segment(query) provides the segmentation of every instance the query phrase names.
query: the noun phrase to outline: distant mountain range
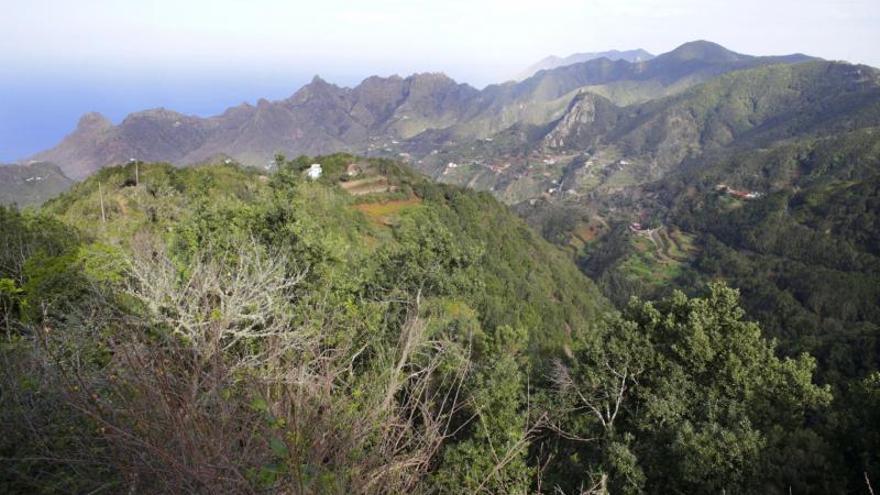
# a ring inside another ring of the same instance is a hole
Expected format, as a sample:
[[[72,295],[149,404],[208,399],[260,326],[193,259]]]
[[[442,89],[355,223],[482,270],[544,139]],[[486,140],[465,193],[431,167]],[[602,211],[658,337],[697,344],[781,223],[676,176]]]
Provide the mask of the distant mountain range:
[[[698,40],[642,63],[602,58],[541,71],[524,81],[493,85],[481,90],[456,82],[442,74],[418,74],[407,77],[370,77],[354,88],[340,88],[317,77],[286,100],[276,101],[261,100],[255,105],[243,104],[210,119],[188,116],[164,109],[154,109],[129,115],[117,126],[99,114],[84,115],[74,131],[56,146],[31,158],[56,163],[71,178],[80,179],[105,166],[134,159],[146,161],[166,161],[182,165],[201,162],[217,156],[228,156],[246,164],[262,166],[278,152],[293,156],[344,151],[365,154],[422,157],[476,138],[484,139],[524,126],[547,125],[561,118],[577,96],[585,92],[602,96],[615,105],[629,105],[679,93],[729,72],[766,65],[799,63],[814,59],[803,55],[779,57],[756,57],[735,53],[713,43]]]
[[[614,50],[601,52],[576,53],[565,57],[549,56],[530,66],[515,77],[514,80],[521,81],[533,76],[539,71],[553,69],[558,67],[580,63],[602,58],[606,58],[612,61],[622,60],[633,63],[642,62],[652,59],[654,55],[642,49],[624,51]]]

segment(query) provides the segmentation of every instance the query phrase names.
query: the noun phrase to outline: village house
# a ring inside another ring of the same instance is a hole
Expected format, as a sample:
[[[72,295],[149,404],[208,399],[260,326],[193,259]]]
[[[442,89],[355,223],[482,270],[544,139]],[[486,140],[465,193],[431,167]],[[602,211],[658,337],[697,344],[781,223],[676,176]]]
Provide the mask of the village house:
[[[735,198],[745,200],[752,200],[761,198],[763,195],[763,193],[755,191],[750,191],[738,190],[730,187],[725,184],[719,184],[714,187],[716,191],[721,194],[726,194]]]
[[[311,166],[306,170],[306,174],[309,179],[314,180],[319,179],[322,175],[323,170],[321,164],[314,163],[316,164],[309,165]]]

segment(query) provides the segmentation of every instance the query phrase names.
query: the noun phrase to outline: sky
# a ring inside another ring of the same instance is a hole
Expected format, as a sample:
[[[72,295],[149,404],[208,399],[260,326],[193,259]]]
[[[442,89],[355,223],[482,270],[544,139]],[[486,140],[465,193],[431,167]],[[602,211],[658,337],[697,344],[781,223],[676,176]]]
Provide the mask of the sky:
[[[696,39],[709,39],[741,53],[768,55],[801,52],[820,57],[880,66],[880,0],[335,0],[0,0],[0,161],[17,160],[53,145],[74,128],[81,113],[98,110],[116,122],[132,111],[162,106],[186,113],[207,116],[244,101],[286,98],[316,74],[336,84],[351,86],[368,76],[438,71],[478,87],[506,80],[541,58],[553,54],[562,56],[577,52],[642,48],[657,54]]]

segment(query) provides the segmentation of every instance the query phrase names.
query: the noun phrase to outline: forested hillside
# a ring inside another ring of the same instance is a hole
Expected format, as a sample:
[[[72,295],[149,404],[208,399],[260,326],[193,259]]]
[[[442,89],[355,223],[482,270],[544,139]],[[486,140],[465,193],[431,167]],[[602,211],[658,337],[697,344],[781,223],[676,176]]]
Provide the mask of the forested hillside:
[[[618,314],[562,252],[542,239],[489,195],[429,182],[395,162],[337,155],[289,161],[277,157],[278,171],[270,175],[228,164],[183,169],[138,163],[105,169],[36,212],[0,211],[0,300],[3,310],[0,485],[5,492],[51,493],[116,492],[159,493],[446,493],[829,492],[844,486],[863,468],[874,477],[876,466],[842,466],[837,449],[820,436],[834,397],[830,388],[813,383],[814,359],[805,354],[783,359],[738,306],[737,293],[720,285],[704,286],[692,300],[679,293],[656,303],[634,301]],[[878,401],[874,376],[850,397],[860,405]],[[302,172],[321,163],[321,178],[310,181]]]
[[[618,304],[624,304],[629,296],[660,297],[678,287],[695,294],[706,281],[721,280],[741,290],[743,305],[749,315],[761,322],[766,335],[777,339],[784,356],[807,352],[819,359],[818,380],[835,388],[834,413],[826,417],[822,429],[828,442],[838,446],[841,466],[861,465],[865,469],[876,469],[877,462],[874,412],[858,406],[880,367],[880,261],[877,236],[880,202],[877,169],[880,156],[874,127],[829,137],[792,140],[763,150],[722,153],[694,161],[677,173],[644,188],[639,205],[654,213],[635,230],[620,223],[582,252],[581,265]],[[854,472],[852,483],[857,486],[859,479]]]

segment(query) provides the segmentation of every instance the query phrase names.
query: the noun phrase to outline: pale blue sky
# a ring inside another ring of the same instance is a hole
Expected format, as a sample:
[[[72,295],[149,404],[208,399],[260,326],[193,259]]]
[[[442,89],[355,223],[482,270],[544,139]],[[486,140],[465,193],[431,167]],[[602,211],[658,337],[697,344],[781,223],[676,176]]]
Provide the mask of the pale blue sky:
[[[547,54],[640,47],[659,53],[690,39],[710,39],[744,52],[765,53],[807,52],[820,56],[880,65],[880,0],[863,0],[451,0],[0,0],[0,60],[22,64],[55,64],[112,70],[157,66],[193,71],[234,65],[250,69],[347,71],[353,68],[370,72],[428,70],[447,70],[478,85],[494,81]]]
[[[314,73],[332,81],[348,86],[371,74],[407,74],[417,71],[441,71],[477,87],[503,80],[545,55],[597,50],[643,48],[658,54],[693,39],[710,39],[737,51],[755,54],[778,54],[795,52],[880,66],[880,0],[428,0],[0,0],[0,60],[5,82],[0,82],[0,160],[15,159],[47,145],[75,125],[74,113],[98,109],[118,120],[126,112],[148,106],[173,105],[181,111],[200,114],[219,112],[227,106],[262,96],[279,99],[292,93]],[[31,107],[35,113],[33,124],[20,129],[11,120]],[[47,92],[70,112],[45,108]]]

